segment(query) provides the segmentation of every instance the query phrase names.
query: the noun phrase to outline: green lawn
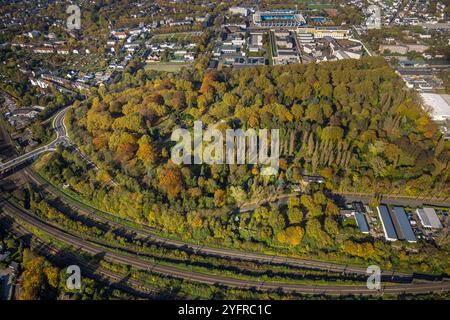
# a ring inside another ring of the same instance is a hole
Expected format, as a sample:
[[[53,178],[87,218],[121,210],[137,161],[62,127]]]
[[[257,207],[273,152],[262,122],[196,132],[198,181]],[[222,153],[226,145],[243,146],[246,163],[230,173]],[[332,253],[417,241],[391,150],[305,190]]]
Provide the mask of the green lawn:
[[[145,71],[151,70],[169,72],[175,72],[180,71],[182,67],[186,67],[190,65],[191,64],[185,63],[169,63],[171,62],[165,63],[160,63],[156,62],[158,63],[147,63],[145,67]]]
[[[163,41],[186,41],[190,40],[197,35],[198,31],[190,31],[188,32],[179,32],[171,33],[157,34],[153,35],[152,40]]]

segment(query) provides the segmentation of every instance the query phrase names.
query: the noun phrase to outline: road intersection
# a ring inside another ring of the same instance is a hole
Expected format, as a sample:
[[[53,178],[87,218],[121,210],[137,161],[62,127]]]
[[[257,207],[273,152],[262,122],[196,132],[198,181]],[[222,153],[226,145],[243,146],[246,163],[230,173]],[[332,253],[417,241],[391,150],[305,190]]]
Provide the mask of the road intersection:
[[[71,145],[71,144],[68,138],[68,132],[64,122],[66,112],[72,107],[68,106],[57,113],[54,117],[52,123],[53,128],[56,133],[56,137],[53,141],[46,145],[38,148],[28,153],[19,156],[11,160],[4,163],[0,163],[0,173],[3,173],[31,160],[35,159],[43,153],[55,151],[58,145],[63,145],[67,146]]]

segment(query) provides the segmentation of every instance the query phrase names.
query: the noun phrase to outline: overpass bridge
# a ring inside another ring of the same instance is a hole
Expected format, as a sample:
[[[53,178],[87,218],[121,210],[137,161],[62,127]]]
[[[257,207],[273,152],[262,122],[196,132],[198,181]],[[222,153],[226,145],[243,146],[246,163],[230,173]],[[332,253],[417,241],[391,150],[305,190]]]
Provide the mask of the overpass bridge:
[[[70,146],[71,144],[69,141],[67,133],[67,129],[64,122],[65,115],[67,111],[71,106],[70,106],[63,109],[54,116],[52,123],[52,125],[56,133],[56,137],[53,141],[46,145],[38,148],[28,153],[19,156],[13,159],[3,163],[0,163],[0,174],[3,174],[29,161],[33,161],[43,153],[55,151],[58,145]]]
[[[43,153],[55,151],[59,144],[68,148],[73,152],[77,153],[80,158],[92,169],[97,171],[99,168],[82,152],[75,145],[70,142],[67,129],[64,122],[65,117],[67,110],[72,106],[68,106],[57,113],[53,119],[52,126],[56,133],[56,137],[53,141],[46,145],[38,148],[30,152],[17,157],[4,163],[0,163],[0,176],[26,163],[33,161],[43,154]],[[118,184],[112,179],[107,183],[114,187]]]

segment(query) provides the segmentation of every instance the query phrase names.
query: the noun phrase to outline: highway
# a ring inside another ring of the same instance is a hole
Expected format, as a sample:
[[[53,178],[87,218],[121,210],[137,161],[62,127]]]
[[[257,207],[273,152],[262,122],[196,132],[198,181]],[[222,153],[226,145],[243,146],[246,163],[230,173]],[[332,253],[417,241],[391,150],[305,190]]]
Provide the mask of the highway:
[[[285,292],[308,294],[339,295],[377,295],[381,293],[386,294],[423,293],[448,291],[450,288],[450,281],[401,284],[391,284],[383,286],[381,292],[370,290],[365,286],[359,285],[321,285],[299,284],[291,284],[272,282],[262,282],[251,280],[245,280],[216,275],[211,275],[202,273],[179,269],[175,267],[160,265],[146,261],[134,256],[125,255],[109,249],[102,248],[90,242],[52,226],[39,218],[16,206],[4,200],[3,205],[3,212],[8,215],[14,218],[18,218],[33,227],[44,232],[58,240],[79,250],[94,255],[101,255],[108,261],[119,264],[129,265],[138,269],[154,272],[189,281],[194,281],[211,285],[221,285],[232,287],[247,289],[254,289],[265,291],[281,290]]]

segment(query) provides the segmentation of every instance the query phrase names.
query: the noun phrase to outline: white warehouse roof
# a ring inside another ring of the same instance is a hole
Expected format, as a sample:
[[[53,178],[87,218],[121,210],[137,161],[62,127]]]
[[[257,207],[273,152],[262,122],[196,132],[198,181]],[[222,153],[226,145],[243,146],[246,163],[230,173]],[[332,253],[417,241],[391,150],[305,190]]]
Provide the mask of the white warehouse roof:
[[[445,99],[447,95],[443,95],[432,93],[420,93],[423,100],[425,107],[430,108],[430,114],[433,120],[440,121],[445,121],[446,119],[450,119],[450,107],[449,103]]]
[[[425,208],[421,209],[417,208],[416,211],[423,226],[429,228],[440,229],[443,227],[434,209],[432,208]]]

